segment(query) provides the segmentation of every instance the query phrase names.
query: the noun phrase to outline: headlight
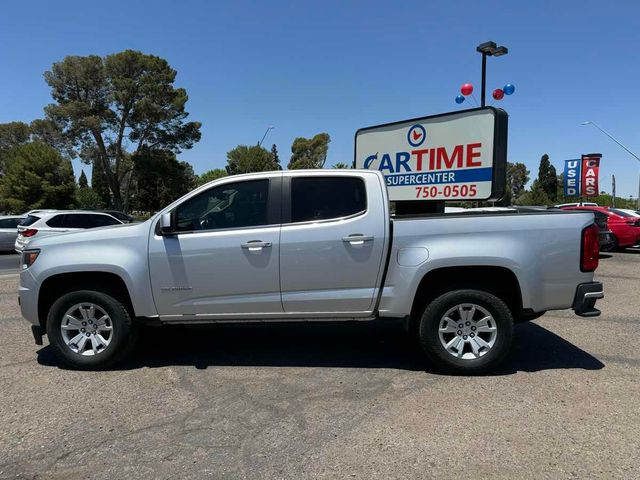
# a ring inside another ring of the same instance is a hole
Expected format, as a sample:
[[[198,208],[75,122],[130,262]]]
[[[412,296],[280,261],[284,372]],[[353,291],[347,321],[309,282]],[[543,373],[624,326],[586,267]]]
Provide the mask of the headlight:
[[[31,250],[26,250],[22,252],[21,257],[21,270],[25,270],[31,266],[36,260],[39,255],[40,251],[39,249],[33,249]]]

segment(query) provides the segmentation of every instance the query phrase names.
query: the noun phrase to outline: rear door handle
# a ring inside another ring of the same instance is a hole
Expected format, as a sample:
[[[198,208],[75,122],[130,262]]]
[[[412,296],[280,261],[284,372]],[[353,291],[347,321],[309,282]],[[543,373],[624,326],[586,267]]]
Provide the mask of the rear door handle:
[[[362,245],[366,242],[375,240],[373,236],[358,234],[352,234],[342,238],[343,242],[346,242],[352,245]]]
[[[253,240],[248,242],[241,245],[242,249],[247,249],[251,252],[256,252],[260,251],[264,248],[267,248],[272,246],[272,242],[266,242],[259,240]]]

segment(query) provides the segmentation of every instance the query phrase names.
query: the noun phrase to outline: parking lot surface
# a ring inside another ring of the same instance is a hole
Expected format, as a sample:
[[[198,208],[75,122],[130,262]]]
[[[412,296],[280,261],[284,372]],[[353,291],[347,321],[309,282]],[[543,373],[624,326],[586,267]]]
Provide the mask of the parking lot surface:
[[[429,368],[398,325],[392,323],[255,325],[145,329],[135,355],[117,370],[102,372],[79,372],[62,369],[47,346],[36,346],[17,306],[17,268],[0,270],[0,478],[167,478],[505,478],[639,478],[640,426],[640,299],[640,253],[640,249],[604,255],[596,276],[605,284],[606,298],[598,303],[604,314],[596,318],[578,318],[569,311],[552,312],[533,322],[517,326],[515,352],[503,370],[484,377],[439,376]]]

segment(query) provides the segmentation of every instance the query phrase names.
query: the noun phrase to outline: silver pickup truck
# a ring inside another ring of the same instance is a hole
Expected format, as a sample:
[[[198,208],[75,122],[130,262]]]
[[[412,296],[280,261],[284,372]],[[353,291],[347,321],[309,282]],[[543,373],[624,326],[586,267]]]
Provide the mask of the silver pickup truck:
[[[184,196],[145,222],[66,234],[35,241],[22,253],[19,295],[22,314],[30,323],[37,345],[46,333],[56,354],[71,367],[86,369],[105,368],[122,359],[132,349],[141,324],[185,324],[219,322],[262,322],[269,321],[406,319],[409,333],[416,335],[428,359],[438,367],[457,372],[476,373],[496,367],[510,352],[514,322],[534,319],[548,310],[572,308],[579,316],[599,315],[593,305],[603,294],[602,283],[592,281],[598,261],[598,231],[591,212],[514,212],[441,214],[407,217],[391,217],[384,177],[379,172],[354,170],[277,171],[227,177],[203,186]]]

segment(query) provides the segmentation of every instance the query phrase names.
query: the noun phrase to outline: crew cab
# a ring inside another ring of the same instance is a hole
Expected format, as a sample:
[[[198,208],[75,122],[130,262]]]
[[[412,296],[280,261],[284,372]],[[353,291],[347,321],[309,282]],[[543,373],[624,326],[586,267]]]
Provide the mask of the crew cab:
[[[95,229],[34,240],[22,254],[19,294],[22,314],[30,322],[37,345],[45,332],[56,354],[70,366],[82,369],[105,368],[120,360],[133,348],[140,324],[185,324],[219,322],[405,319],[409,332],[417,337],[428,359],[439,368],[471,374],[492,369],[506,358],[511,346],[514,322],[531,319],[549,310],[571,308],[580,316],[600,315],[594,303],[603,296],[602,284],[593,280],[598,261],[598,231],[591,212],[550,211],[457,213],[391,217],[384,177],[380,172],[365,170],[296,170],[229,176],[209,183],[184,196],[143,223]]]

